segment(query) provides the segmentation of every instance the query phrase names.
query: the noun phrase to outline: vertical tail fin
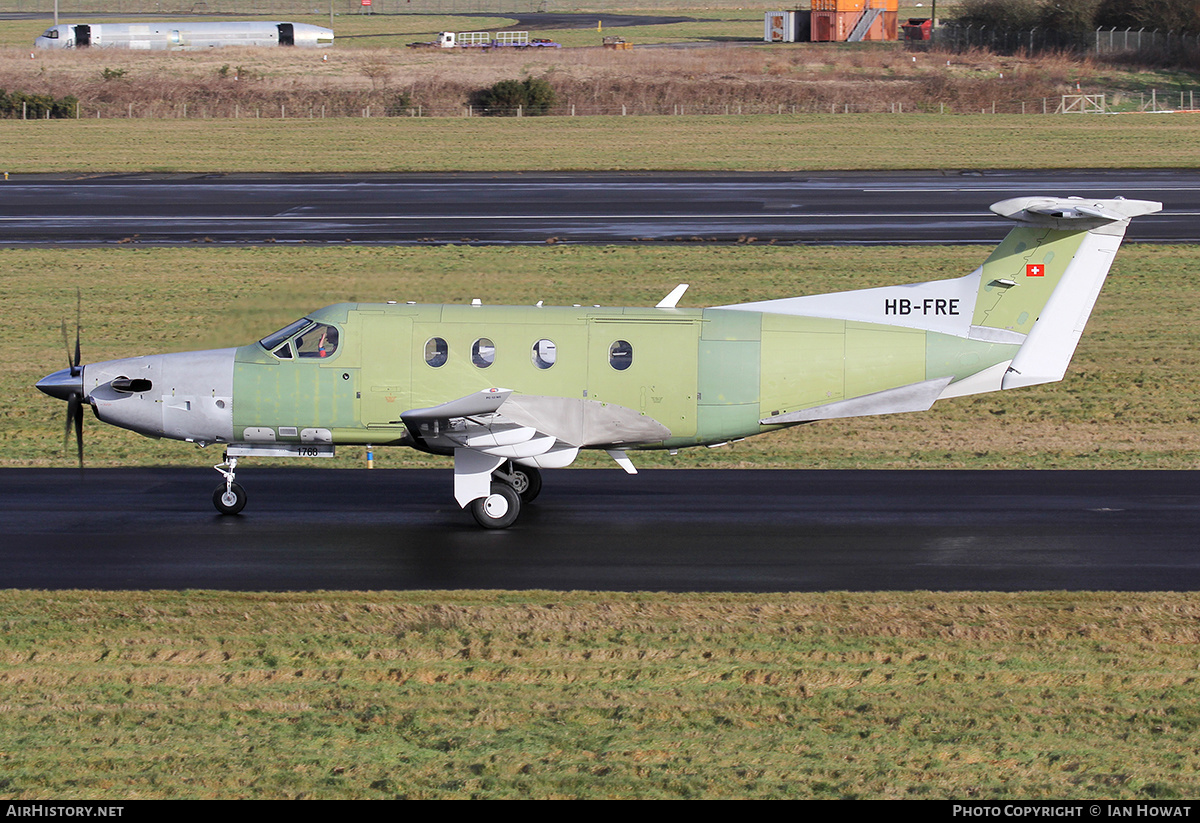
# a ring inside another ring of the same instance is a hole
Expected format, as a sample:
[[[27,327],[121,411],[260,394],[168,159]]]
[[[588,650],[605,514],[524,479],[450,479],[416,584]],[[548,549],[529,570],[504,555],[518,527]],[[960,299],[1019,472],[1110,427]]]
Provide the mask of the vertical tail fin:
[[[1002,201],[990,207],[997,214],[1019,222],[983,265],[970,336],[996,342],[1021,342],[1021,346],[1003,379],[1002,388],[1006,389],[1062,380],[1131,218],[1160,211],[1162,203],[1130,200],[1086,200],[1077,198],[1023,197]]]

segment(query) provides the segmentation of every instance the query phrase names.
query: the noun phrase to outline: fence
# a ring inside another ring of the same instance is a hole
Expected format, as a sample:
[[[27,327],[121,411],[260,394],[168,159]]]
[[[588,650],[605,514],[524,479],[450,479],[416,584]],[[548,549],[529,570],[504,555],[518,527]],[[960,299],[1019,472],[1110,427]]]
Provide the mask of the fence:
[[[1136,30],[1129,28],[1122,30],[1114,28],[1106,31],[1098,28],[1095,33],[1095,51],[1096,55],[1128,53],[1163,57],[1169,59],[1179,59],[1200,54],[1200,36],[1173,32],[1147,31],[1143,28]]]
[[[1062,51],[1108,55],[1130,54],[1153,59],[1179,60],[1200,55],[1200,36],[1184,33],[1139,29],[1097,29],[1093,32],[1074,32],[1052,29],[1011,30],[997,27],[961,25],[951,21],[933,30],[931,41],[909,41],[909,49],[960,52],[980,48],[999,53]]]
[[[990,26],[960,25],[952,21],[933,29],[931,41],[911,41],[909,45],[940,51],[963,52],[972,49],[985,49],[999,53],[1054,51],[1083,51],[1088,45],[1086,38],[1081,34],[1055,29],[1014,30]]]
[[[596,116],[756,116],[881,114],[904,115],[1026,115],[1093,114],[1121,111],[1136,112],[1196,111],[1196,90],[1170,91],[1153,90],[1143,93],[1074,94],[1026,100],[994,101],[988,105],[971,107],[880,101],[870,103],[812,102],[791,105],[756,102],[716,104],[607,104],[567,102],[555,105],[545,115],[557,117]],[[165,101],[130,103],[61,102],[55,106],[19,103],[0,112],[0,119],[21,120],[62,119],[287,119],[378,118],[416,117],[455,118],[491,116],[531,116],[521,107],[488,110],[476,105],[448,104],[439,106],[413,105],[397,101],[345,99],[329,98],[327,102],[299,103],[249,103],[221,101],[174,103]]]

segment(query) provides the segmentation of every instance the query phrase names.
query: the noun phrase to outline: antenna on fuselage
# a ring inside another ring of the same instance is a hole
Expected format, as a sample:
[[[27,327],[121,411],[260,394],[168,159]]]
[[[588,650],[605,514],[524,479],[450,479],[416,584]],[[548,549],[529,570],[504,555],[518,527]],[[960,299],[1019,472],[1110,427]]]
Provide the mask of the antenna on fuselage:
[[[657,304],[655,308],[675,308],[678,302],[690,285],[681,283],[675,287],[672,291]]]

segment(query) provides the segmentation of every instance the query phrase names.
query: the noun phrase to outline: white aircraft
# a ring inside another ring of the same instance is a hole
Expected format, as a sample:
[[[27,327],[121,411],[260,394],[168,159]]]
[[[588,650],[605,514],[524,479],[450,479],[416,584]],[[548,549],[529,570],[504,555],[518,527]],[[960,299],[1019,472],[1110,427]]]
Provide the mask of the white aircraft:
[[[90,404],[99,420],[156,438],[166,437],[224,449],[223,481],[212,497],[219,512],[234,514],[244,509],[247,492],[234,480],[238,459],[253,456],[330,457],[338,444],[409,447],[454,458],[454,497],[485,528],[507,528],[541,489],[540,469],[568,466],[582,449],[605,450],[626,472],[635,473],[629,451],[711,445],[818,420],[928,410],[936,401],[1062,380],[1131,218],[1158,212],[1160,202],[1024,196],[996,203],[991,210],[1017,224],[981,266],[964,278],[698,309],[678,308],[682,284],[654,308],[623,308],[342,303],[312,313],[251,344],[213,351],[148,355],[81,366],[78,339],[70,367],[39,380],[37,388],[68,403],[67,428],[74,424],[82,463],[82,403]]]
[[[332,30],[312,25],[283,22],[242,21],[198,22],[180,21],[176,22],[69,24],[53,25],[35,39],[35,47],[42,49],[115,48],[136,50],[171,51],[201,50],[226,46],[292,46],[314,48],[332,47],[334,35]]]

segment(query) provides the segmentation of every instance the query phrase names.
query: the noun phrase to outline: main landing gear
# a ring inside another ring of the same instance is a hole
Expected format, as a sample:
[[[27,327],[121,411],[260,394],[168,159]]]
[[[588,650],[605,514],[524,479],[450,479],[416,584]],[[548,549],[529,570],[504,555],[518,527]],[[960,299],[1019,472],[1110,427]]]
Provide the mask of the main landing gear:
[[[488,529],[506,529],[515,523],[524,504],[532,502],[541,491],[542,480],[538,469],[513,463],[509,461],[493,472],[490,493],[471,502],[469,507],[474,518],[481,527]]]
[[[239,513],[245,506],[247,501],[247,494],[244,488],[234,480],[237,463],[237,458],[226,455],[223,463],[213,467],[224,476],[226,482],[213,491],[213,504],[222,515],[231,515]]]

